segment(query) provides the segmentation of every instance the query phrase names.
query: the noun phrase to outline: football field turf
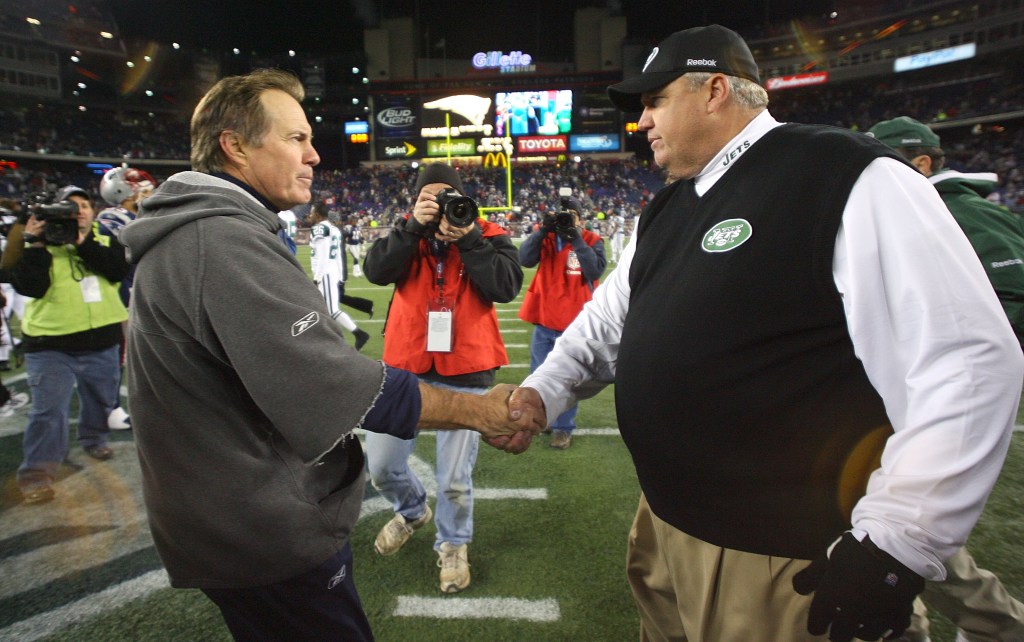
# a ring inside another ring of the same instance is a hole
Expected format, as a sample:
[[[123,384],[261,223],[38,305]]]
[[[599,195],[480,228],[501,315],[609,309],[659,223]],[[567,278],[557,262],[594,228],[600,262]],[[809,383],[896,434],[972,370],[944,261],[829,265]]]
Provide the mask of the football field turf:
[[[475,534],[469,550],[473,584],[460,594],[442,595],[438,589],[433,523],[420,530],[398,554],[385,558],[372,551],[376,531],[392,516],[387,504],[368,486],[361,519],[352,538],[356,581],[373,629],[379,641],[629,641],[637,639],[637,617],[625,578],[624,559],[626,538],[639,494],[631,460],[617,432],[612,389],[581,405],[578,421],[581,430],[568,451],[552,450],[542,435],[524,455],[511,456],[482,445],[475,472]],[[0,640],[100,640],[105,641],[230,640],[218,613],[199,591],[170,589],[148,532],[131,432],[113,432],[114,460],[95,463],[74,446],[58,483],[56,500],[40,506],[21,505],[15,481],[27,408],[0,421]],[[1024,436],[1017,432],[998,485],[968,546],[980,565],[997,573],[1016,597],[1024,595],[1021,535],[1024,530]],[[499,372],[499,382],[518,383],[528,374],[530,327],[515,316],[523,294],[512,303],[496,306],[511,364]],[[362,352],[377,359],[383,351],[380,334],[391,290],[352,278],[346,291],[376,301],[374,318],[350,310],[355,321],[373,337]],[[426,431],[418,438],[413,464],[433,498],[434,436]],[[939,616],[933,617],[933,642],[952,642],[955,632]],[[301,402],[304,373],[281,377]],[[3,379],[14,391],[26,391],[23,372],[17,371]],[[528,269],[523,291],[534,273]],[[304,246],[299,257],[309,263]]]

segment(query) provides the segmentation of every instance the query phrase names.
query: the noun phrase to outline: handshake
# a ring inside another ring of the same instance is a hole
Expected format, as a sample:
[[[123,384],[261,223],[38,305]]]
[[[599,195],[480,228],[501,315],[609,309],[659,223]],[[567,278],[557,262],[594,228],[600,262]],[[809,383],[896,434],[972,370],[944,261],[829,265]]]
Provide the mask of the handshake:
[[[420,389],[423,396],[423,408],[445,408],[442,412],[421,415],[419,427],[427,429],[455,425],[478,431],[487,443],[496,448],[515,454],[523,453],[529,446],[534,435],[542,431],[547,425],[545,407],[539,394],[531,388],[519,388],[511,384],[499,384],[481,396],[455,393],[421,384]]]

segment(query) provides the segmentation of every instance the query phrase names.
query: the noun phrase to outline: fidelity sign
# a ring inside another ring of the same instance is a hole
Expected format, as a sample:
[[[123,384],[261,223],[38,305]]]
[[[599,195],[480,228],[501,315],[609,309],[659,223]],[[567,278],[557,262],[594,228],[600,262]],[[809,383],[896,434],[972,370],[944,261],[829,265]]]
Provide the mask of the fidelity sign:
[[[517,151],[522,154],[532,154],[563,153],[568,151],[568,142],[566,136],[531,136],[517,138]]]

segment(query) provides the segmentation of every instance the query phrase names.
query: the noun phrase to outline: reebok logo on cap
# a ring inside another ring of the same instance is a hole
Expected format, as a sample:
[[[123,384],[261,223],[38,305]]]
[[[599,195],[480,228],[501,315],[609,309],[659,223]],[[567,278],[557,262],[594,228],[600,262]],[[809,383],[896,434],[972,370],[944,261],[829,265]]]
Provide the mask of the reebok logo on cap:
[[[687,59],[686,65],[713,66],[717,66],[717,60],[713,59]]]

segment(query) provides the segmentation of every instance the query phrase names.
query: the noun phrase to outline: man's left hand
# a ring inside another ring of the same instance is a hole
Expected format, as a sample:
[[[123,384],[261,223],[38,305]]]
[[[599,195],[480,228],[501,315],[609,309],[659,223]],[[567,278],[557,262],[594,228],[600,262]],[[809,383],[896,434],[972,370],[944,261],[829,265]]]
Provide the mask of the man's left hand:
[[[563,241],[567,242],[571,242],[580,236],[578,228],[573,227],[568,229],[557,231],[558,235]]]
[[[909,627],[915,597],[924,589],[924,579],[889,554],[879,548],[867,537],[859,542],[852,533],[846,532],[823,558],[816,560],[793,577],[793,588],[801,595],[814,594],[808,618],[808,631],[813,635],[829,634],[829,640],[836,642],[848,642],[855,637],[863,640],[896,639]]]

